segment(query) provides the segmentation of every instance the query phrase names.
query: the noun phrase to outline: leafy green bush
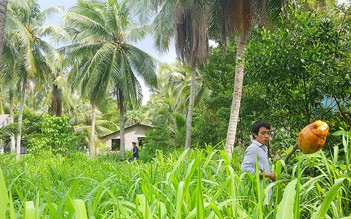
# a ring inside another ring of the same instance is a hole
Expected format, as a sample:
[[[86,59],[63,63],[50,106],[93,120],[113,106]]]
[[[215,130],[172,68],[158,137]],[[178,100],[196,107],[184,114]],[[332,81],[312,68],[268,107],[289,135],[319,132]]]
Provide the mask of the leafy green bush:
[[[38,153],[44,151],[51,151],[56,154],[56,153],[60,153],[64,154],[68,152],[73,150],[77,150],[79,146],[78,141],[78,136],[70,126],[70,119],[68,116],[64,116],[58,117],[45,114],[37,116],[33,114],[26,112],[24,115],[24,124],[23,139],[24,145],[28,146],[28,151],[34,153]]]

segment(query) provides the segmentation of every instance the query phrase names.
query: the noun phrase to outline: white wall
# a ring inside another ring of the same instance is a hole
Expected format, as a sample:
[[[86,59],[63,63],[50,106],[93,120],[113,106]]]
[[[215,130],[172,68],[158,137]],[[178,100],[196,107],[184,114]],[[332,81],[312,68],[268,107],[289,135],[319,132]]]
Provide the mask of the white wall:
[[[132,150],[133,147],[132,144],[133,141],[137,142],[137,146],[139,146],[138,138],[145,137],[146,137],[146,132],[151,129],[153,129],[150,127],[138,125],[136,125],[125,129],[125,150],[127,151]],[[112,149],[112,139],[120,139],[120,134],[119,132],[112,136],[111,136],[107,139],[106,140],[106,146],[107,148]]]

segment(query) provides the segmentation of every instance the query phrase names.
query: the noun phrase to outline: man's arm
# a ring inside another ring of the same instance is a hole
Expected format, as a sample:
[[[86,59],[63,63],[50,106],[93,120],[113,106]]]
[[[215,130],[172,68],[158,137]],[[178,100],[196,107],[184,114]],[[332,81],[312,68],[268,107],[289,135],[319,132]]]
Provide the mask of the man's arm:
[[[255,147],[253,147],[249,146],[246,150],[244,157],[244,159],[242,163],[241,168],[243,172],[249,172],[253,174],[255,174],[256,160],[257,155],[257,151]],[[276,177],[275,173],[266,173],[260,172],[259,175],[260,179],[261,177],[262,179],[265,174],[265,177],[270,179],[273,181],[277,180],[276,179]]]
[[[245,153],[244,158],[242,163],[241,168],[243,172],[249,172],[253,174],[255,173],[255,168],[257,152],[254,147],[249,146],[246,150]]]

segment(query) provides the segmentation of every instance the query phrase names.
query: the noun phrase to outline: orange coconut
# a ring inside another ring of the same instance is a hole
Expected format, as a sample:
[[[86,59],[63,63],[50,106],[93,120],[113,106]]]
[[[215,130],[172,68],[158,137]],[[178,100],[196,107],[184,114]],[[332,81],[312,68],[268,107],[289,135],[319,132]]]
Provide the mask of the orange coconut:
[[[318,121],[313,122],[306,126],[300,131],[298,139],[298,143],[299,147],[303,153],[308,154],[314,153],[321,149],[324,146],[329,129],[329,125],[324,122],[320,120],[316,120]]]

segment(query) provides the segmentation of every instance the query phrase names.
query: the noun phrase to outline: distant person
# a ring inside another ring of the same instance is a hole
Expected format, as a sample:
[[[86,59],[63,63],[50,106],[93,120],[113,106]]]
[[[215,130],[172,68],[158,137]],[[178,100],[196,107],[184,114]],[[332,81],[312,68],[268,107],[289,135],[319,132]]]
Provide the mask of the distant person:
[[[255,175],[256,165],[256,159],[258,163],[259,172],[259,176],[262,182],[262,177],[268,178],[272,181],[276,181],[276,177],[275,173],[271,172],[268,153],[268,148],[270,140],[270,127],[269,123],[263,120],[259,120],[254,123],[251,128],[251,132],[253,139],[251,145],[246,149],[243,161],[241,167],[242,171],[251,173]],[[269,199],[272,192],[269,190]]]
[[[133,155],[133,160],[135,161],[139,159],[139,150],[137,146],[136,142],[133,141],[132,143],[133,147],[133,152],[132,157]]]

